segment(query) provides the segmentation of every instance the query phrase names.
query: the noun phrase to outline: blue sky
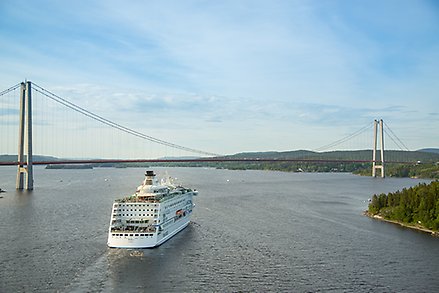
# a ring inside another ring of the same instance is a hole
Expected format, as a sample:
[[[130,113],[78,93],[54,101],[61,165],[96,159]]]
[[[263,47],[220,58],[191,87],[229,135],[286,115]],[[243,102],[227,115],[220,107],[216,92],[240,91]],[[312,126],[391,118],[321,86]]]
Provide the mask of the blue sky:
[[[344,137],[377,118],[384,119],[409,148],[439,147],[439,33],[439,5],[436,1],[161,1],[0,1],[0,90],[27,79],[100,115],[153,136],[179,144],[217,153],[233,153],[244,151],[315,149]],[[174,117],[164,121],[163,117]]]

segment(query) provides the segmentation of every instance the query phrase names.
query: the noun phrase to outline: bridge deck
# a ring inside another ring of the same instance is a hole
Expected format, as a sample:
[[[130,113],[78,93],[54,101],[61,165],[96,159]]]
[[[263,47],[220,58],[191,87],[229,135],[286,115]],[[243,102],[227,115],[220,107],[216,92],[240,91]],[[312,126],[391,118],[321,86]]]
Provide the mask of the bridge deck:
[[[197,162],[201,163],[230,162],[287,162],[332,163],[373,163],[373,160],[351,160],[329,159],[275,159],[253,158],[201,158],[199,159],[107,159],[85,160],[71,160],[49,161],[34,161],[32,165],[45,165],[78,164],[93,164],[116,163],[190,163]],[[21,163],[16,161],[12,162],[0,162],[0,166],[27,165],[26,161]],[[386,164],[390,163],[397,164],[409,164],[415,162],[391,161],[386,161]]]

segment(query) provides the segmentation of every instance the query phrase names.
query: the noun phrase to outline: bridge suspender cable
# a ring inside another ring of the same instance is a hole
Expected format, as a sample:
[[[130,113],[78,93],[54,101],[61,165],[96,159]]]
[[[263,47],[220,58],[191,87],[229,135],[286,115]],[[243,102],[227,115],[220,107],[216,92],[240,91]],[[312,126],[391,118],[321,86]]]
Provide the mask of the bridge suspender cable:
[[[221,156],[218,154],[204,151],[186,147],[162,140],[152,137],[116,123],[109,120],[91,112],[64,99],[57,95],[33,83],[34,87],[32,89],[38,92],[50,99],[69,108],[90,118],[114,128],[140,138],[156,143],[167,146],[177,149],[199,154],[211,156]]]
[[[314,150],[314,151],[318,152],[330,149],[331,148],[347,141],[359,135],[367,130],[371,128],[372,123],[369,123],[363,127],[355,132],[343,138],[326,145],[325,145]]]
[[[16,89],[21,86],[21,83],[19,83],[15,85],[1,92],[0,91],[0,96],[2,96]]]
[[[399,138],[392,130],[387,123],[384,123],[386,127],[390,132],[389,134],[385,129],[386,134],[388,134],[388,135],[393,142],[402,150],[410,151],[409,149]],[[393,137],[398,141],[396,142]],[[398,144],[398,142],[400,143],[401,145]],[[402,144],[402,148],[401,146]]]

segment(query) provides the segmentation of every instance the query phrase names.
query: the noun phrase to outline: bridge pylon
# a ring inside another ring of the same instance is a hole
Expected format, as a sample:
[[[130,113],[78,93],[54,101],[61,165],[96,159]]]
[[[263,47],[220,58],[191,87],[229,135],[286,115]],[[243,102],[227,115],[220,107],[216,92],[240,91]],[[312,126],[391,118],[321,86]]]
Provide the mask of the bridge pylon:
[[[18,142],[18,167],[16,181],[16,189],[21,190],[25,189],[28,190],[33,190],[33,167],[32,144],[32,109],[31,86],[31,81],[21,82],[20,97],[19,129]],[[24,155],[26,152],[26,164]]]
[[[374,144],[373,148],[372,167],[372,177],[377,177],[376,170],[381,170],[381,177],[383,178],[385,177],[385,173],[384,148],[384,144],[383,125],[383,121],[381,118],[378,122],[378,120],[374,120]],[[380,159],[378,162],[376,159],[377,147],[378,127],[379,127],[380,149]]]

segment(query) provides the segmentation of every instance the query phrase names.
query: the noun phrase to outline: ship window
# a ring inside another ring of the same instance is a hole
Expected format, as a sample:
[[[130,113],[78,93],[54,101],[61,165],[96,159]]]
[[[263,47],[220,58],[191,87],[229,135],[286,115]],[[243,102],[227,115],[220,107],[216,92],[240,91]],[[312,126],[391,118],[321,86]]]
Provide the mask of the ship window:
[[[139,234],[135,234],[135,236],[139,236]]]
[[[128,234],[125,234],[125,236],[128,236]]]

